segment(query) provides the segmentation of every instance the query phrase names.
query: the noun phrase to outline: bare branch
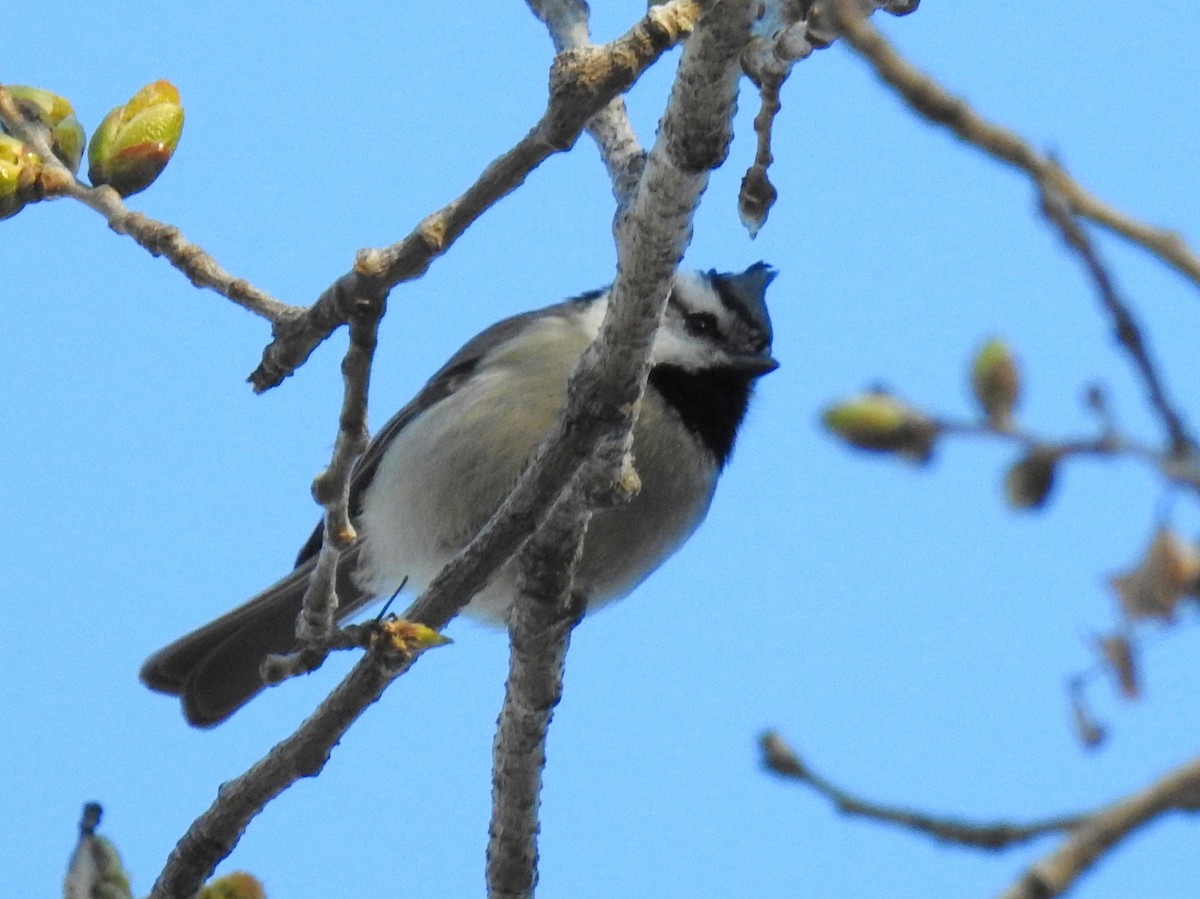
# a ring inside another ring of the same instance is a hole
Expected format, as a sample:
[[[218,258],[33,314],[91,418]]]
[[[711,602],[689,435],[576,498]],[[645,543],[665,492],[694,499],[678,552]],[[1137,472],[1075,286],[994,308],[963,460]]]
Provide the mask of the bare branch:
[[[301,649],[286,656],[268,658],[264,663],[264,681],[273,685],[289,677],[315,670],[341,641],[335,634],[335,614],[339,604],[336,592],[336,578],[340,554],[355,542],[357,534],[350,517],[350,483],[354,465],[370,441],[367,420],[369,385],[379,325],[386,307],[386,293],[376,296],[359,298],[349,319],[350,340],[342,365],[344,390],[337,437],[329,466],[315,478],[312,487],[313,496],[324,508],[324,535],[317,561],[304,597],[303,612],[296,622],[296,635]]]
[[[493,750],[493,803],[487,854],[488,897],[514,899],[531,895],[537,882],[539,811],[546,738],[553,711],[561,699],[563,671],[571,632],[585,611],[585,597],[574,593],[571,586],[591,513],[569,493],[558,502],[534,537],[527,541],[518,556],[519,594],[510,616],[510,667]]]
[[[220,861],[229,855],[251,820],[274,798],[302,777],[317,776],[328,760],[330,752],[365,708],[380,697],[387,684],[410,667],[421,653],[396,647],[389,641],[377,639],[368,653],[298,729],[243,774],[220,786],[216,800],[191,826],[172,851],[151,892],[149,899],[177,899],[195,895]]]
[[[690,237],[690,223],[711,169],[723,162],[729,141],[739,70],[737,59],[748,32],[751,16],[750,3],[719,3],[701,20],[683,55],[672,98],[637,193],[616,226],[620,271],[600,337],[585,354],[568,390],[568,408],[502,507],[463,551],[442,571],[404,615],[407,620],[440,630],[517,550],[596,447],[627,445],[648,370],[648,356],[674,271]],[[217,799],[178,842],[152,893],[153,899],[191,895],[233,847],[249,821],[273,798],[299,777],[317,774],[352,721],[415,661],[416,654],[390,651],[380,643],[370,650],[300,729],[239,778],[224,785]],[[659,54],[664,43],[683,26],[682,3],[654,8],[633,32],[643,29],[642,42]],[[380,254],[375,271],[396,274],[406,259],[404,242]],[[676,16],[675,31],[653,23],[666,14]]]
[[[1141,331],[1128,307],[1117,293],[1111,279],[1083,228],[1076,222],[1066,199],[1052,184],[1042,182],[1042,208],[1048,218],[1057,226],[1068,245],[1079,255],[1096,286],[1104,307],[1112,321],[1116,339],[1129,355],[1148,392],[1151,404],[1164,423],[1170,442],[1172,455],[1183,460],[1195,454],[1196,444],[1185,428],[1182,418],[1167,398],[1165,387],[1150,356]]]
[[[1200,756],[1168,773],[1146,788],[1087,816],[1059,847],[1027,869],[1018,881],[1000,894],[1000,899],[1047,899],[1064,894],[1077,880],[1116,845],[1139,829],[1169,811],[1200,812]]]
[[[629,32],[609,44],[565,51],[555,59],[550,75],[550,94],[546,112],[530,132],[510,150],[491,163],[463,195],[421,221],[407,237],[384,249],[361,251],[352,272],[341,277],[304,312],[276,321],[273,340],[264,351],[262,361],[249,379],[258,393],[278,385],[299,366],[330,333],[346,321],[353,296],[375,294],[422,275],[481,214],[521,184],[529,174],[550,155],[570,149],[590,118],[633,84],[660,55],[689,32],[700,7],[692,0],[676,0],[669,4],[651,9]]]
[[[633,194],[644,165],[645,155],[629,120],[623,98],[617,95],[587,122],[587,131],[596,143],[613,185],[614,195],[619,207],[624,205]],[[589,11],[586,3],[581,0],[526,0],[536,16],[547,25],[556,53],[592,46],[589,29]]]
[[[521,554],[526,593],[513,610],[509,680],[495,746],[493,810],[488,857],[489,897],[530,896],[537,880],[537,815],[547,731],[552,711],[561,696],[561,679],[570,630],[582,611],[583,596],[570,603],[571,579],[588,518],[599,494],[631,493],[638,479],[627,461],[632,431],[646,382],[649,354],[674,271],[690,237],[690,223],[711,169],[725,160],[740,71],[740,51],[748,38],[751,4],[717,4],[707,12],[686,46],[669,103],[637,193],[617,224],[619,272],[600,337],[587,352],[571,384],[569,416],[576,405],[606,386],[613,390],[610,408],[601,410],[616,425],[598,436],[595,464],[584,466],[574,484]],[[585,393],[578,388],[593,372],[612,376]]]
[[[830,0],[829,9],[846,41],[869,62],[882,80],[896,90],[912,109],[931,122],[947,127],[961,139],[999,160],[1024,171],[1040,185],[1052,188],[1064,196],[1073,213],[1084,217],[1141,246],[1200,286],[1200,259],[1178,233],[1135,220],[1086,191],[1053,159],[1036,151],[1016,133],[985,120],[963,100],[952,95],[931,78],[906,61],[861,14],[854,0]]]
[[[189,278],[194,287],[211,289],[257,315],[275,321],[290,314],[297,314],[301,309],[284,303],[226,271],[202,248],[186,239],[178,228],[130,210],[115,190],[106,186],[94,188],[84,185],[52,152],[43,127],[25,119],[10,92],[0,85],[0,120],[8,130],[31,146],[42,159],[43,167],[54,171],[55,196],[65,196],[75,199],[102,215],[114,232],[129,236],[154,256],[162,256]]]
[[[1064,894],[1078,878],[1122,840],[1168,811],[1200,812],[1200,756],[1165,775],[1145,789],[1089,813],[1064,816],[1030,824],[999,823],[982,826],[873,803],[845,791],[813,772],[776,732],[766,732],[760,739],[764,765],[775,773],[808,785],[843,812],[901,826],[949,842],[991,850],[1007,848],[1053,832],[1063,831],[1069,835],[1059,847],[1029,868],[1016,883],[1000,894],[1000,899],[1047,899]]]
[[[1089,815],[1068,815],[1025,824],[1002,822],[980,824],[949,817],[932,816],[926,813],[878,803],[857,796],[835,785],[809,768],[777,733],[768,731],[760,737],[763,765],[775,773],[807,785],[829,801],[843,814],[862,817],[882,823],[892,824],[946,842],[988,850],[1000,850],[1024,843],[1050,833],[1068,831],[1079,826],[1089,819]]]

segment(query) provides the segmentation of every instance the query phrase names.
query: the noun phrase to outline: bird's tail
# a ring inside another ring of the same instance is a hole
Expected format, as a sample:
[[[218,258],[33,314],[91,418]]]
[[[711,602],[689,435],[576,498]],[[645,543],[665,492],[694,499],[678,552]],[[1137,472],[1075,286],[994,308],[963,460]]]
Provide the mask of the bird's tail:
[[[180,697],[187,722],[198,727],[212,727],[222,722],[264,688],[259,669],[266,656],[288,652],[295,644],[295,626],[316,560],[310,558],[289,575],[236,608],[156,652],[144,664],[139,674],[143,683],[154,690]],[[347,572],[353,570],[353,560],[342,557],[338,576],[339,621],[364,604],[367,597],[353,583]]]

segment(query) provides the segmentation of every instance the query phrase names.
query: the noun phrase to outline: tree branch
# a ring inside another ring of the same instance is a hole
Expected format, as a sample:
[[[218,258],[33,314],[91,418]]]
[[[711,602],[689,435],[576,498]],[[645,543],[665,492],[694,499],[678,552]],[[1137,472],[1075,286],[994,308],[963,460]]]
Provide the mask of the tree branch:
[[[636,195],[617,225],[619,272],[601,334],[586,353],[568,388],[568,408],[506,501],[471,543],[440,573],[404,615],[407,620],[440,630],[519,548],[587,458],[604,444],[626,446],[648,369],[647,360],[674,271],[690,237],[690,221],[711,169],[725,159],[737,86],[737,58],[749,28],[750,3],[719,3],[701,22],[686,48],[663,125]],[[417,658],[414,653],[399,653],[375,646],[298,730],[240,777],[224,785],[215,803],[195,822],[174,849],[152,893],[152,899],[192,895],[220,860],[229,855],[248,822],[273,798],[299,777],[316,775],[347,728]],[[658,48],[685,23],[681,3],[655,7],[634,31],[644,27],[647,42]],[[405,257],[402,241],[395,253],[382,252],[378,271],[399,271]],[[674,17],[672,29],[653,24],[662,16]]]
[[[999,899],[1047,899],[1064,894],[1077,880],[1116,845],[1139,829],[1169,811],[1200,812],[1200,756],[1163,776],[1148,787],[1087,816],[1060,846],[1027,869],[1018,881],[1001,893]]]
[[[651,9],[629,32],[609,44],[561,52],[551,67],[549,104],[541,119],[521,141],[489,165],[470,188],[458,198],[421,221],[407,237],[386,248],[359,252],[354,271],[341,277],[306,310],[275,322],[273,341],[265,348],[261,363],[249,379],[257,393],[272,388],[293,372],[330,333],[348,319],[351,297],[361,294],[371,295],[420,276],[485,211],[519,186],[536,167],[552,154],[570,149],[590,118],[621,93],[628,89],[662,53],[689,32],[699,7],[695,0],[677,0]]]
[[[42,159],[43,168],[54,171],[53,185],[56,191],[49,196],[64,196],[77,200],[102,215],[114,232],[128,236],[153,255],[164,257],[197,287],[211,289],[257,315],[275,321],[300,312],[300,308],[284,303],[226,271],[202,248],[186,239],[177,227],[155,220],[129,209],[115,190],[107,186],[93,188],[85,185],[52,153],[44,126],[25,119],[10,92],[0,85],[0,120],[9,131],[31,146]]]
[[[949,817],[940,817],[909,809],[886,805],[862,798],[835,785],[812,770],[777,733],[768,731],[759,738],[763,765],[777,774],[807,785],[830,802],[843,814],[862,817],[882,823],[891,824],[950,843],[988,850],[997,851],[1027,842],[1050,833],[1073,830],[1092,817],[1082,814],[1061,816],[1025,824],[1002,822],[980,824]]]
[[[1149,394],[1150,403],[1164,424],[1170,442],[1171,456],[1183,460],[1196,455],[1196,444],[1185,428],[1182,418],[1168,399],[1165,386],[1151,358],[1142,333],[1128,307],[1117,293],[1110,277],[1083,228],[1076,221],[1066,198],[1051,184],[1040,181],[1043,212],[1058,228],[1067,244],[1082,260],[1097,289],[1103,305],[1112,322],[1115,337],[1130,357]]]
[[[633,194],[644,167],[645,155],[629,120],[623,98],[618,95],[587,121],[587,131],[597,145],[613,186],[614,196],[619,207],[625,204]],[[556,53],[593,46],[590,39],[588,6],[583,0],[526,0],[536,16],[547,25]]]
[[[303,599],[303,611],[296,623],[296,635],[301,648],[289,655],[269,657],[264,663],[264,682],[275,685],[288,677],[313,671],[321,665],[330,653],[345,643],[335,632],[335,614],[339,604],[336,592],[336,576],[341,553],[355,542],[357,534],[350,517],[350,483],[355,463],[370,441],[367,420],[369,386],[380,321],[385,311],[387,294],[358,298],[349,321],[349,344],[341,366],[344,388],[338,431],[330,465],[313,480],[312,489],[314,499],[324,507],[323,539],[316,564]]]
[[[493,802],[487,853],[488,896],[494,899],[517,899],[531,895],[537,882],[539,811],[546,738],[553,711],[561,699],[564,667],[571,631],[585,612],[586,598],[572,591],[573,579],[591,512],[569,491],[556,505],[534,537],[527,541],[518,556],[518,594],[509,621],[510,667],[493,750]]]
[[[961,139],[995,158],[1027,173],[1039,186],[1039,193],[1048,187],[1063,195],[1073,213],[1084,217],[1144,248],[1200,286],[1200,259],[1178,233],[1135,220],[1086,191],[1053,159],[1036,151],[1016,133],[985,120],[962,99],[954,96],[903,58],[861,14],[854,0],[830,0],[829,10],[845,40],[869,62],[879,77],[896,91],[913,110],[931,122],[946,127]]]
[[[648,371],[649,353],[676,267],[690,238],[690,223],[711,170],[725,160],[740,73],[740,53],[750,34],[751,4],[724,3],[711,6],[687,42],[659,135],[626,216],[617,213],[618,275],[601,335],[585,355],[570,391],[572,408],[581,398],[577,385],[593,371],[612,373],[615,389],[604,417],[617,413],[616,426],[599,436],[596,454],[521,554],[528,596],[519,599],[510,624],[510,673],[495,746],[493,810],[488,857],[489,897],[530,897],[537,880],[538,806],[547,732],[553,708],[558,703],[570,630],[581,613],[586,596],[569,603],[571,580],[589,513],[600,493],[635,493],[637,481],[628,453]]]
[[[316,776],[328,761],[330,752],[365,708],[378,699],[388,684],[412,665],[420,651],[405,650],[383,640],[379,640],[301,726],[243,774],[220,786],[214,803],[195,820],[173,849],[151,891],[149,899],[179,899],[194,896],[219,862],[230,854],[252,819],[273,799],[302,777]]]

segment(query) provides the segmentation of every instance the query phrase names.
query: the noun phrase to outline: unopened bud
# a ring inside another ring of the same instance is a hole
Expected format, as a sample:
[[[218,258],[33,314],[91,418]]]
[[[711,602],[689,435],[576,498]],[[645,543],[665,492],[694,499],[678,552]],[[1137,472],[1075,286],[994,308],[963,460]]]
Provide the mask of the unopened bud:
[[[1047,501],[1055,483],[1057,465],[1060,458],[1059,450],[1049,447],[1036,447],[1011,467],[1007,472],[1004,483],[1006,497],[1011,505],[1019,509],[1040,509]]]
[[[42,168],[42,159],[20,140],[7,134],[0,133],[0,220],[14,215],[28,203],[40,198],[37,184]]]
[[[972,365],[971,377],[974,396],[986,415],[989,423],[995,428],[1006,429],[1011,426],[1012,413],[1020,394],[1020,378],[1015,359],[1009,347],[1000,339],[991,339],[977,353]]]
[[[1117,680],[1123,695],[1129,699],[1137,699],[1140,693],[1137,665],[1135,659],[1133,645],[1125,635],[1118,634],[1096,639],[1097,648]]]
[[[49,129],[52,149],[55,155],[74,175],[78,170],[85,143],[85,133],[77,119],[72,105],[65,98],[43,89],[20,85],[9,85],[8,90],[26,117],[39,121]]]
[[[265,891],[260,881],[248,873],[239,871],[216,879],[205,885],[200,892],[198,899],[265,899]]]
[[[80,836],[70,860],[62,894],[69,899],[80,897],[102,899],[132,899],[129,880],[116,847],[109,839],[94,832],[102,814],[99,804],[89,802],[84,809],[84,816],[80,826]]]
[[[747,172],[742,181],[738,199],[738,211],[742,224],[746,227],[751,239],[755,238],[765,223],[771,209],[777,198],[777,191],[770,180],[766,166],[760,163],[754,163]]]
[[[88,149],[89,165],[88,177],[94,185],[109,184],[125,197],[145,189],[156,179],[170,159],[178,144],[184,123],[184,113],[178,90],[166,80],[160,80],[144,87],[126,104],[112,110],[105,118],[93,136]]]
[[[852,446],[869,451],[894,453],[923,463],[931,457],[934,442],[939,433],[939,425],[924,414],[888,393],[876,391],[863,394],[844,402],[827,407],[822,416],[823,423],[831,431]]]

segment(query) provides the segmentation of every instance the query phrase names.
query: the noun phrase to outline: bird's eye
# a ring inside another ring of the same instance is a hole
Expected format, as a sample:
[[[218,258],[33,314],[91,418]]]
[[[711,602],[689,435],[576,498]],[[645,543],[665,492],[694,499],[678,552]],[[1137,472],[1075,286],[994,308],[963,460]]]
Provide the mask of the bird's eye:
[[[707,312],[686,314],[685,321],[685,327],[689,334],[696,336],[710,336],[718,333],[718,323],[715,315]]]

